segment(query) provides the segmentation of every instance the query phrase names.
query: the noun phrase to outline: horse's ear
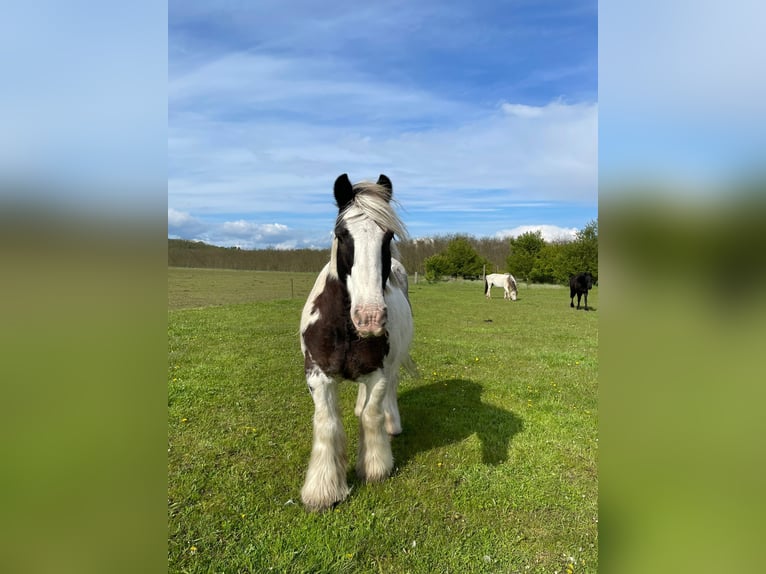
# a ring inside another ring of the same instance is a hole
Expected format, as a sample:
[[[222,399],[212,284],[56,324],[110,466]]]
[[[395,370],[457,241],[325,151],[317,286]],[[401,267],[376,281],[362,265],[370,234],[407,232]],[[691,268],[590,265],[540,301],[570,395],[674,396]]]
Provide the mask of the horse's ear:
[[[390,200],[392,196],[392,183],[390,179],[384,174],[380,174],[377,184],[384,188],[388,191],[388,195],[387,199]]]
[[[340,210],[342,210],[353,200],[354,194],[352,185],[347,174],[344,173],[337,178],[334,184],[334,194],[337,205]]]

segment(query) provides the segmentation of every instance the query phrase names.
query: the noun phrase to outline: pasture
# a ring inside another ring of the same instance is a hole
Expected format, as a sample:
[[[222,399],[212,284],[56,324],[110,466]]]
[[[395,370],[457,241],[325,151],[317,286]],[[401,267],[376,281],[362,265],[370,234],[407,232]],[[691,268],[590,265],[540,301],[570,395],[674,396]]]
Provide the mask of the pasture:
[[[313,403],[306,386],[297,332],[301,310],[316,274],[169,268],[168,276],[168,566],[170,572],[410,572],[414,573],[519,572],[597,572],[598,482],[598,286],[589,293],[589,311],[570,309],[568,288],[519,284],[518,301],[485,300],[482,281],[409,285],[416,329],[411,353],[421,373],[417,379],[403,372],[398,392],[404,434],[393,439],[394,473],[383,484],[361,484],[354,472],[358,423],[353,413],[356,384],[340,385],[341,412],[349,443],[348,481],[352,489],[346,501],[321,514],[310,514],[301,506],[300,495],[311,447]]]

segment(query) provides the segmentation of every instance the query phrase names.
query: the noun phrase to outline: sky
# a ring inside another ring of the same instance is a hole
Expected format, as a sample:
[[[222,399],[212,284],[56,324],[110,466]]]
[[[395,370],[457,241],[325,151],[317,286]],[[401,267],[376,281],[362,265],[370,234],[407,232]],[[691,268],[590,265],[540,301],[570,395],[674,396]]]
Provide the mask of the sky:
[[[505,237],[539,229],[546,239],[567,238],[598,216],[598,17],[596,0],[446,1],[327,2],[262,0],[257,3],[170,1],[168,20],[168,236],[244,248],[327,248],[337,212],[332,193],[334,179],[346,172],[352,181],[375,180],[382,172],[391,178],[398,210],[412,238],[460,233],[481,237]]]

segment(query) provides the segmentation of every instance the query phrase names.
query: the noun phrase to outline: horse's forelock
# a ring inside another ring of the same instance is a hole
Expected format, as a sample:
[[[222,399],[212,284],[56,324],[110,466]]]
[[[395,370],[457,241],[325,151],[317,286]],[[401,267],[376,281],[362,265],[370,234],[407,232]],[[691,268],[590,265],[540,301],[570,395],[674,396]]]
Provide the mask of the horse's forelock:
[[[344,221],[351,221],[357,217],[365,217],[370,219],[383,229],[392,232],[401,240],[407,237],[406,227],[395,212],[391,204],[391,191],[384,186],[370,182],[361,182],[354,185],[354,199],[339,213],[336,225],[342,225]],[[354,207],[358,208],[361,214],[353,214]]]

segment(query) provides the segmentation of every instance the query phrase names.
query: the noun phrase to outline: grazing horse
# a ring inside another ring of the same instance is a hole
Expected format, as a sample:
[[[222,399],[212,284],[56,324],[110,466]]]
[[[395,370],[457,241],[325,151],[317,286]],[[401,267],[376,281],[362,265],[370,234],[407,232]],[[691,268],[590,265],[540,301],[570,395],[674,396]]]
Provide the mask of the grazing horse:
[[[514,277],[509,273],[505,274],[490,274],[485,277],[485,296],[489,299],[491,299],[491,288],[494,286],[504,288],[504,299],[516,301],[517,297],[517,285]]]
[[[356,472],[363,481],[376,482],[386,479],[394,466],[390,436],[402,432],[397,402],[399,366],[414,367],[408,352],[413,336],[413,321],[407,290],[406,272],[401,263],[392,257],[392,238],[406,236],[405,227],[391,207],[392,185],[388,177],[381,174],[377,183],[363,182],[352,185],[345,173],[335,180],[334,195],[339,211],[336,222],[329,263],[320,272],[303,309],[300,328],[301,349],[304,356],[306,380],[315,406],[313,422],[313,445],[305,481],[301,493],[304,506],[313,511],[323,510],[345,499],[349,491],[346,476],[346,440],[338,405],[338,383],[344,379],[360,383],[355,411],[359,419],[359,441]]]
[[[588,311],[588,291],[593,287],[593,278],[591,272],[586,272],[570,276],[570,307],[574,308],[575,306],[573,300],[576,293],[577,297],[577,309],[580,309],[580,304],[581,298],[584,294],[584,309]]]

